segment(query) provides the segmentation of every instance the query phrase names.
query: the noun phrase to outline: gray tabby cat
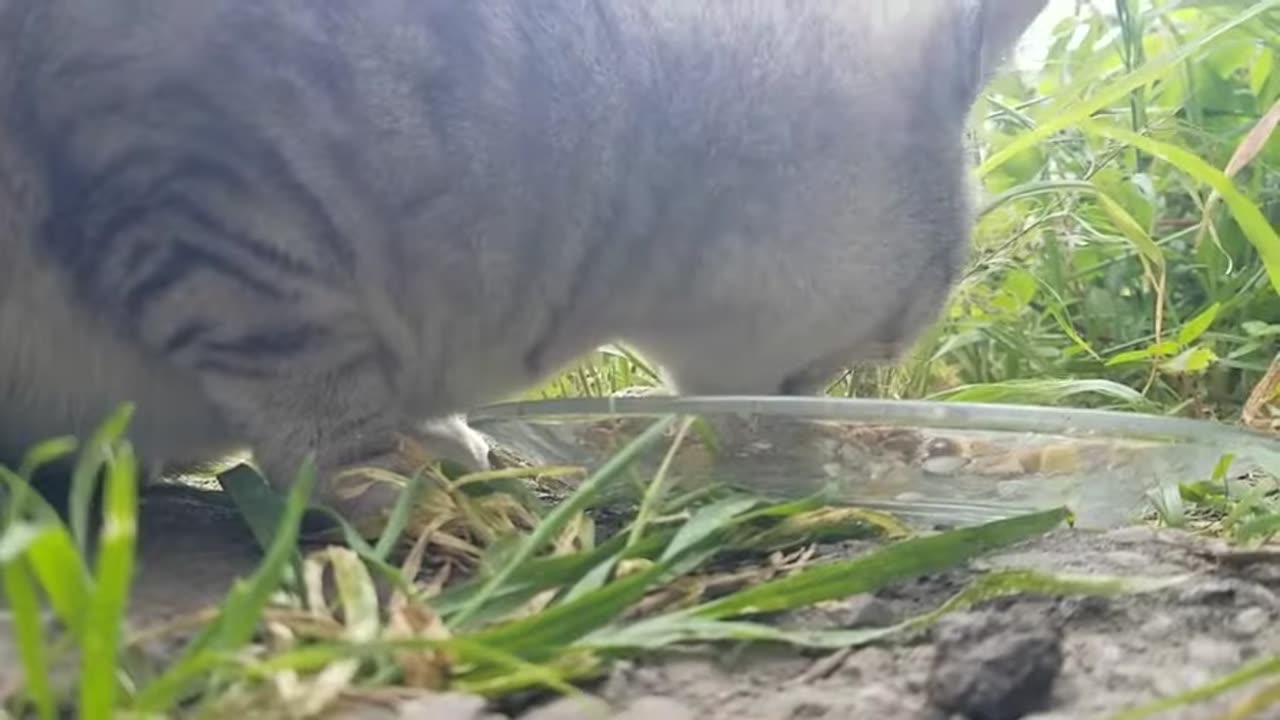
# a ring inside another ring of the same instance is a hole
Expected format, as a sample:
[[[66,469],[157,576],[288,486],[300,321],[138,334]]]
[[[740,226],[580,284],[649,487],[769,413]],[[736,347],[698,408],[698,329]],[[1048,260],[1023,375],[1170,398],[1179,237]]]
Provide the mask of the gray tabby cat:
[[[410,470],[426,441],[482,466],[485,449],[458,419],[439,420],[527,387],[602,343],[621,338],[664,367],[680,391],[695,394],[811,393],[848,362],[891,360],[934,320],[966,256],[971,215],[963,137],[968,111],[990,74],[1046,3],[1036,0],[204,0],[0,0],[0,460],[49,435],[84,432],[124,400],[138,405],[132,435],[141,456],[158,466],[202,461],[248,446],[272,482],[285,486],[313,450],[321,473],[320,498],[356,519],[384,510],[394,495],[388,485],[348,498],[337,474],[360,465]]]

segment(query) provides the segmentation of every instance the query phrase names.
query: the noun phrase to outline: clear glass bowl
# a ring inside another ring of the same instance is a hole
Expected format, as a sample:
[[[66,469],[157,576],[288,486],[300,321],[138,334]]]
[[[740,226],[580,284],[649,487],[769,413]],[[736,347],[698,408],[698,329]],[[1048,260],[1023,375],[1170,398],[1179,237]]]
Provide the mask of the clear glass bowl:
[[[470,414],[470,424],[525,461],[540,465],[579,465],[594,469],[658,418],[670,414],[699,416],[705,423],[684,439],[670,469],[672,480],[688,486],[720,481],[780,499],[826,492],[833,500],[890,511],[912,524],[956,526],[984,522],[1030,510],[1066,505],[1076,513],[1079,527],[1106,528],[1129,522],[1150,508],[1150,490],[1210,478],[1225,453],[1234,455],[1227,477],[1280,470],[1280,439],[1214,422],[1109,411],[935,402],[793,397],[681,397],[651,396],[535,401],[491,405]],[[667,441],[641,456],[633,467],[650,478],[671,446]]]

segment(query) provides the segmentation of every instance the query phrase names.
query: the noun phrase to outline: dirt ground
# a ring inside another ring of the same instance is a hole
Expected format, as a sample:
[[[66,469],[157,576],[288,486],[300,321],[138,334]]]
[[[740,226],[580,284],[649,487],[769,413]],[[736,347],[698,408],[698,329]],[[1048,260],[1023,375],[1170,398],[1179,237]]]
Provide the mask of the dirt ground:
[[[1130,528],[1102,533],[1066,529],[946,574],[924,578],[880,593],[777,616],[770,621],[795,626],[840,628],[886,625],[937,606],[980,570],[1009,567],[1088,574],[1160,577],[1192,574],[1190,581],[1157,593],[1106,599],[1026,597],[993,601],[970,612],[955,614],[921,637],[832,654],[777,648],[705,648],[618,665],[607,680],[586,688],[601,704],[523,699],[519,706],[487,707],[474,697],[440,696],[419,698],[395,708],[351,707],[342,717],[387,718],[571,720],[601,717],[665,720],[688,718],[755,720],[830,718],[939,719],[1100,718],[1144,702],[1196,686],[1256,658],[1280,652],[1280,553],[1243,555],[1180,532]],[[224,594],[232,578],[251,569],[259,556],[247,531],[231,510],[181,495],[162,494],[144,499],[139,579],[135,593],[134,620],[146,624],[199,609]],[[1215,718],[1243,696],[1238,693],[1220,700],[1162,714],[1160,718]],[[0,641],[0,687],[18,666],[10,645]],[[845,543],[821,547],[827,556],[847,556],[866,550],[866,544]]]

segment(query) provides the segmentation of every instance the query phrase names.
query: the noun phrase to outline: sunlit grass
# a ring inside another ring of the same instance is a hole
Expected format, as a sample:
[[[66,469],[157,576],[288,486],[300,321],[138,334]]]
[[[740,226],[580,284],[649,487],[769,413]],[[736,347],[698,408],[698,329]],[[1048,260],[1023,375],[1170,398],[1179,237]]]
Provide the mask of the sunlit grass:
[[[597,675],[614,659],[689,642],[762,641],[812,647],[848,647],[921,630],[943,614],[992,597],[1029,592],[1096,594],[1146,592],[1178,582],[1004,572],[987,575],[937,610],[883,630],[822,633],[774,628],[752,618],[855,595],[956,566],[976,556],[1044,534],[1070,519],[1066,510],[1055,509],[948,532],[918,535],[875,514],[825,506],[819,498],[776,504],[731,491],[692,505],[672,505],[654,496],[655,516],[597,543],[557,543],[604,487],[618,481],[631,456],[662,441],[669,417],[635,439],[552,509],[474,576],[444,587],[422,570],[422,537],[393,557],[358,541],[303,552],[298,533],[315,473],[304,466],[286,499],[250,516],[251,524],[263,523],[264,560],[253,574],[238,582],[217,605],[186,624],[194,634],[164,667],[130,661],[136,643],[175,631],[183,624],[143,632],[125,626],[137,523],[136,472],[125,433],[127,413],[106,424],[82,454],[104,470],[106,497],[96,538],[81,550],[74,530],[49,510],[18,473],[4,473],[12,504],[0,543],[5,595],[15,618],[25,683],[5,704],[10,711],[51,718],[71,706],[83,717],[159,716],[262,712],[287,705],[296,716],[312,716],[342,700],[381,690],[461,690],[496,697],[526,689],[573,693],[572,681]],[[788,559],[729,570],[715,561],[730,552],[786,553],[804,547],[812,536],[881,538],[881,548],[850,559],[820,560],[793,551]],[[58,660],[79,653],[79,672],[56,677]],[[389,568],[396,576],[389,595],[376,590]],[[732,591],[715,591],[719,576],[733,573]],[[46,606],[61,623],[56,633],[44,620]],[[231,485],[254,482],[239,469]],[[257,501],[241,487],[236,496]]]

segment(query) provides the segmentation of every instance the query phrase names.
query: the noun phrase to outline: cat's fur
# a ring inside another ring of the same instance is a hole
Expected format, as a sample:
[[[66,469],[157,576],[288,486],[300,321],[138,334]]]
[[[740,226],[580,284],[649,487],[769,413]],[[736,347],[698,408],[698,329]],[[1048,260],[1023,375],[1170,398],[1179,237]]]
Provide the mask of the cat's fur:
[[[697,394],[809,392],[848,362],[891,359],[935,318],[966,255],[971,218],[963,137],[968,111],[989,74],[1045,4],[1045,0],[428,0],[0,0],[0,455],[9,460],[33,441],[90,428],[123,400],[138,405],[132,434],[141,455],[156,462],[196,462],[247,444],[273,481],[286,484],[307,452],[316,451],[325,499],[334,502],[332,476],[341,469],[369,463],[402,469],[419,421],[462,411],[526,387],[607,340],[626,340],[667,370],[680,391]],[[380,497],[342,505],[351,513],[384,503]]]

